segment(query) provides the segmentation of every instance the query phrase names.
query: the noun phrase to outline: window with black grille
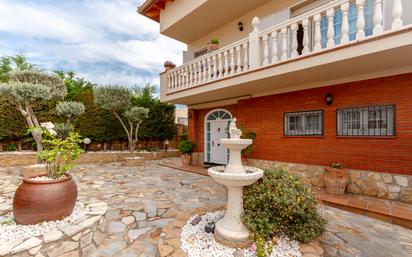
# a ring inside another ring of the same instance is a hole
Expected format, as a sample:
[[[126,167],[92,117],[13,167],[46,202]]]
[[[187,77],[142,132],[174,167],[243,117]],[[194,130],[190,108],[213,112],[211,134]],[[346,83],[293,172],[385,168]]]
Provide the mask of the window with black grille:
[[[337,111],[337,135],[340,136],[395,136],[395,105],[378,105],[376,106],[359,107],[339,109]]]
[[[304,136],[323,135],[323,110],[316,110],[314,111],[290,112],[284,114],[284,134],[287,136]]]

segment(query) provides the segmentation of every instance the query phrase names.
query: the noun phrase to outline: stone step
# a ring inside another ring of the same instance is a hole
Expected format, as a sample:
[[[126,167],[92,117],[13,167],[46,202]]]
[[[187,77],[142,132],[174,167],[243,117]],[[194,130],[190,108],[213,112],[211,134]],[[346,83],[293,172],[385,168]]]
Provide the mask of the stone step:
[[[340,209],[374,218],[411,229],[412,229],[412,205],[393,200],[379,199],[378,198],[346,193],[343,195],[335,195],[325,192],[324,190],[316,189],[314,191],[316,196],[321,203]]]

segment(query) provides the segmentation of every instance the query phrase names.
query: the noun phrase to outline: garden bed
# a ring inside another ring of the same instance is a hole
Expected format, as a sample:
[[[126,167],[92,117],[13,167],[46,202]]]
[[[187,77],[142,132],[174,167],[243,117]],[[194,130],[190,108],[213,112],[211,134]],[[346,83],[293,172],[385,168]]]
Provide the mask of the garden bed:
[[[96,249],[105,237],[106,218],[106,214],[108,207],[106,203],[100,202],[95,202],[88,204],[77,204],[76,208],[73,214],[62,221],[44,222],[40,224],[27,226],[15,225],[10,219],[10,214],[3,215],[0,219],[3,223],[0,226],[0,231],[2,234],[0,238],[0,256],[43,256],[56,257],[65,254],[73,254],[73,256],[87,256]]]
[[[212,234],[200,233],[200,227],[203,227],[205,222],[218,218],[222,215],[221,208],[199,208],[199,209],[178,213],[175,220],[164,227],[162,231],[162,238],[158,243],[158,249],[161,256],[172,256],[176,257],[191,256],[206,256],[205,253],[212,257],[221,257],[256,256],[253,249],[232,249],[219,244],[214,239]],[[323,257],[324,251],[316,240],[308,244],[303,244],[290,240],[285,237],[280,236],[278,240],[278,255],[271,256],[291,256],[314,257]],[[202,216],[202,220],[196,225],[192,225],[192,221],[198,216]],[[281,255],[281,250],[285,250],[290,255]],[[208,249],[203,249],[202,244]],[[286,249],[286,245],[291,246]],[[196,234],[196,238],[192,235]]]

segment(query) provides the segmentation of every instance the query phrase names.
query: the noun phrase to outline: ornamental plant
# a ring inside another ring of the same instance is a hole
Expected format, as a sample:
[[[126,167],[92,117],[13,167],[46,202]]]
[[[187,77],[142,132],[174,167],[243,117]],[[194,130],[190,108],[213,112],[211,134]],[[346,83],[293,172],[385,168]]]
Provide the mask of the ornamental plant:
[[[68,136],[64,139],[53,136],[47,131],[45,131],[45,139],[43,140],[44,146],[44,150],[37,153],[37,159],[42,163],[46,164],[47,177],[53,179],[57,179],[61,177],[66,173],[72,170],[75,164],[75,162],[83,152],[83,151],[79,145],[82,141],[80,136],[78,133],[70,132]]]
[[[261,256],[265,256],[262,252],[263,245],[262,240],[266,241],[273,238],[277,232],[281,232],[293,239],[305,243],[309,242],[317,238],[324,232],[326,223],[325,219],[318,213],[316,200],[312,193],[310,188],[300,181],[298,177],[282,170],[266,170],[263,178],[257,182],[245,188],[244,193],[244,207],[245,211],[242,215],[242,220],[247,228],[249,229],[254,240],[258,242],[257,246],[260,247]]]
[[[85,107],[83,103],[72,101],[62,101],[64,102],[59,102],[56,107],[56,114],[60,117],[64,117],[66,121],[63,123],[56,123],[55,125],[55,129],[57,133],[58,137],[63,138],[67,137],[74,129],[74,125],[71,123],[75,120],[74,119],[80,116],[85,113]]]
[[[129,144],[129,149],[132,154],[135,149],[135,145],[138,139],[138,133],[141,122],[148,117],[149,110],[147,108],[139,107],[131,107],[132,91],[124,87],[118,86],[106,86],[97,88],[96,89],[94,95],[94,99],[97,105],[103,109],[107,110],[112,112],[114,116],[118,119],[127,135],[128,140]]]
[[[67,93],[66,88],[59,77],[54,74],[50,74],[38,71],[30,70],[25,70],[21,71],[17,71],[11,72],[9,81],[5,84],[0,84],[0,94],[4,96],[12,103],[16,106],[18,111],[23,115],[35,141],[37,146],[37,150],[39,151],[43,150],[41,126],[34,111],[34,108],[47,101],[54,100],[61,100]]]
[[[329,167],[337,169],[342,169],[345,167],[340,163],[331,163],[329,166]]]
[[[179,151],[183,154],[188,154],[192,153],[195,147],[195,144],[189,140],[184,140],[180,142],[178,146]]]

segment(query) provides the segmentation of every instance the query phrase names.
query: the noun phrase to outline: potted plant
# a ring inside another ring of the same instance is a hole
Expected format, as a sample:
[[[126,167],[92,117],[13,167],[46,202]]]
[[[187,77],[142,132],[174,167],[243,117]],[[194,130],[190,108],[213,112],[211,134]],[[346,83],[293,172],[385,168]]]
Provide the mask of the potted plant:
[[[75,162],[83,151],[79,145],[81,141],[79,134],[72,132],[64,139],[55,137],[51,133],[45,132],[45,139],[43,139],[44,150],[40,151],[37,155],[38,160],[46,166],[46,173],[42,176],[23,178],[23,181],[17,189],[13,199],[13,212],[16,223],[25,225],[32,224],[37,224],[44,221],[58,220],[68,216],[72,213],[77,199],[77,186],[70,174],[70,172],[74,166]]]
[[[344,169],[343,165],[339,163],[331,163],[328,168],[327,166],[324,171],[324,176],[323,176],[326,189],[327,193],[335,194],[339,195],[344,194],[349,178],[349,171],[346,169]]]
[[[213,39],[207,44],[207,48],[208,52],[211,52],[217,50],[219,46],[219,43],[218,39]]]
[[[178,147],[179,151],[183,154],[181,155],[180,155],[182,163],[183,166],[187,166],[191,164],[191,154],[193,151],[195,147],[195,144],[189,140],[183,140],[179,143]]]

